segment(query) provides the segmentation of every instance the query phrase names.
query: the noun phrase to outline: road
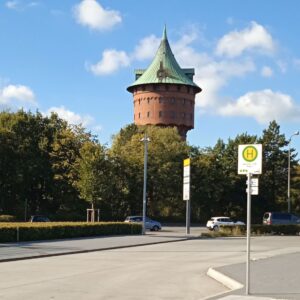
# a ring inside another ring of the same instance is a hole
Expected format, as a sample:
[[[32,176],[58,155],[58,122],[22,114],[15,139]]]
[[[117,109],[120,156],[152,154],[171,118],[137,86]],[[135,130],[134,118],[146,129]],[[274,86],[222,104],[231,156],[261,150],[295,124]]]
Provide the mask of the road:
[[[103,251],[68,255],[0,263],[0,299],[12,299],[16,300],[31,299],[102,299],[123,299],[128,300],[143,299],[147,300],[160,299],[181,299],[194,300],[203,299],[229,290],[206,275],[208,268],[240,263],[245,261],[246,238],[220,238],[218,239],[192,239],[176,242]],[[258,237],[252,239],[252,258],[260,259],[280,254],[300,252],[299,237],[281,237]],[[165,236],[166,232],[162,232],[157,234]],[[168,235],[176,235],[171,230]],[[150,234],[147,239],[154,238]]]

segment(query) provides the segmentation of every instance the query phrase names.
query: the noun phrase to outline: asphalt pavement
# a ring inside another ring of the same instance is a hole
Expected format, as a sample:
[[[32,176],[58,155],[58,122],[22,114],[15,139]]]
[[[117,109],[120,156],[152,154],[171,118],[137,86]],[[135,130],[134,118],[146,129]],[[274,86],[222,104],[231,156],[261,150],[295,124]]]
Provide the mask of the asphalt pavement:
[[[245,292],[245,280],[246,274],[245,263],[242,263],[220,267],[215,269],[215,270],[228,277],[242,284],[244,287],[231,292],[226,295],[226,297],[215,297],[210,299],[222,299],[226,300],[243,299],[259,299],[269,297],[275,299],[300,299],[300,287],[299,283],[300,269],[300,252],[280,255],[263,259],[253,260],[250,263],[249,297],[246,297]]]
[[[236,289],[207,299],[240,300],[251,300],[258,299],[262,300],[271,299],[300,299],[300,287],[299,283],[300,267],[300,248],[297,241],[298,237],[291,237],[293,244],[287,245],[280,245],[280,249],[276,247],[276,238],[256,238],[253,244],[254,250],[251,257],[250,270],[250,295],[245,295],[245,262],[232,264],[234,261],[227,257],[222,264],[216,257],[215,263],[211,267],[220,274],[218,281],[227,286],[224,282],[224,278],[234,283],[230,289]],[[65,240],[13,243],[4,243],[0,244],[0,262],[6,262],[18,260],[26,260],[32,258],[37,258],[70,254],[83,253],[143,246],[198,239],[206,228],[191,228],[191,234],[187,235],[184,227],[170,227],[161,232],[149,232],[145,235],[109,237],[82,238]],[[222,252],[231,254],[232,249],[238,249],[234,247],[245,239],[231,239],[230,243],[226,244],[221,241],[230,240],[221,238],[219,239],[205,239],[200,243],[202,251],[209,253],[210,249],[220,249],[212,245],[219,242],[224,247],[211,255],[215,256],[218,252]],[[283,243],[290,243],[290,239],[282,237]],[[260,243],[264,240],[268,241],[267,244]],[[234,262],[240,262],[244,260],[239,259]]]
[[[189,238],[193,238],[200,235],[200,233],[196,233],[188,236],[182,230],[178,232],[174,229],[170,229],[162,232],[147,232],[146,235],[109,236],[101,237],[92,237],[42,241],[35,241],[12,243],[0,243],[0,262],[4,262],[53,256],[84,253],[90,252],[133,247],[163,243],[167,243],[185,240]]]

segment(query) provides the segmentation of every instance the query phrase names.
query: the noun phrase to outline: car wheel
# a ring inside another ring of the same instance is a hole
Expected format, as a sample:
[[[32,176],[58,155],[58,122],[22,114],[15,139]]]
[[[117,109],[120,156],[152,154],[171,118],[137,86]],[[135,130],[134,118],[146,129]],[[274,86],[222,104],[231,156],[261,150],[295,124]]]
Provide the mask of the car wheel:
[[[219,229],[219,225],[218,227],[217,225],[213,227],[214,232],[215,231],[218,231]]]
[[[152,229],[154,231],[158,231],[159,229],[159,227],[155,225]]]

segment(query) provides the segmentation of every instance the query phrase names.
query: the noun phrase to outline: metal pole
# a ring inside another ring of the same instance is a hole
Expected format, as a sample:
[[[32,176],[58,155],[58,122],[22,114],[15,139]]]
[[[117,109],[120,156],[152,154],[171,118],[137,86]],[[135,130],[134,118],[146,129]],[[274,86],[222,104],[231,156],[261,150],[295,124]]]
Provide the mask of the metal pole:
[[[249,295],[250,283],[250,248],[251,228],[251,173],[248,173],[248,183],[247,202],[247,247],[246,270],[246,295]]]
[[[288,213],[292,212],[291,211],[290,195],[290,143],[291,139],[289,142],[288,155],[288,190],[287,194],[288,200],[287,198],[288,202]]]
[[[190,214],[191,208],[190,210],[191,203],[190,199],[186,201],[186,234],[190,234]]]
[[[146,197],[147,179],[147,169],[148,151],[148,142],[149,140],[147,136],[147,133],[145,133],[145,136],[143,140],[144,142],[144,177],[143,196],[143,223],[142,234],[145,235],[146,229]]]
[[[296,131],[295,133],[291,135],[289,140],[288,143],[289,148],[288,149],[288,195],[287,193],[288,200],[287,198],[288,202],[288,213],[292,212],[291,211],[291,207],[290,194],[290,144],[292,140],[292,137],[298,135],[299,135],[299,131]]]
[[[27,198],[25,198],[25,204],[24,217],[24,221],[27,222],[27,213],[28,207],[27,209],[28,203]]]

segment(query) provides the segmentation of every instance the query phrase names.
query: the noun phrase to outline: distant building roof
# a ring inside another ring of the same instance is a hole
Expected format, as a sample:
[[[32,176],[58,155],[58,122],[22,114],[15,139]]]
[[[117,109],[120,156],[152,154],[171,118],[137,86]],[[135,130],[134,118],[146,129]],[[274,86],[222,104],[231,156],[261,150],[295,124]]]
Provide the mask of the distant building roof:
[[[135,70],[136,77],[136,81],[126,89],[129,91],[131,91],[133,87],[146,84],[160,83],[188,85],[196,88],[197,92],[201,92],[201,88],[193,82],[194,69],[181,69],[174,56],[171,49],[167,38],[166,27],[165,27],[163,32],[163,36],[160,45],[154,58],[151,64],[146,70],[142,69]]]

